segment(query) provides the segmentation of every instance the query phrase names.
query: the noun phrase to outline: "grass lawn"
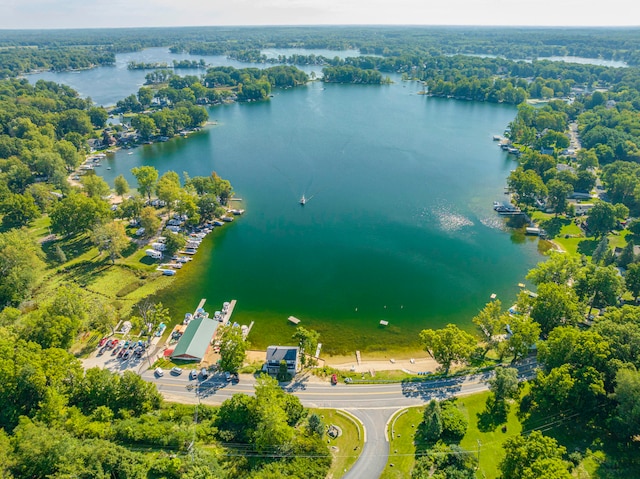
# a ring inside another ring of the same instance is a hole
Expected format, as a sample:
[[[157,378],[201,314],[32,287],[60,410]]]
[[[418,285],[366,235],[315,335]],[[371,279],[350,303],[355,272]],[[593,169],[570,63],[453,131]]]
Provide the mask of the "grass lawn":
[[[486,411],[486,402],[489,392],[484,392],[456,399],[456,404],[469,420],[469,426],[466,434],[459,444],[463,449],[477,453],[478,449],[478,441],[480,441],[480,463],[477,477],[490,479],[498,477],[498,465],[503,456],[502,445],[508,437],[519,434],[523,429],[516,416],[516,408],[512,405],[504,423],[497,419],[495,414],[491,414]],[[383,479],[409,478],[415,461],[416,446],[423,446],[422,441],[414,442],[415,432],[422,420],[424,407],[410,408],[390,422],[389,436],[391,441],[390,446],[390,459],[381,477]],[[502,432],[505,424],[506,431]]]
[[[342,431],[342,435],[335,439],[330,439],[328,443],[333,456],[333,461],[327,477],[337,479],[341,477],[355,463],[363,448],[363,433],[360,423],[350,415],[341,411],[333,409],[310,409],[310,412],[318,414],[326,425],[337,425]]]

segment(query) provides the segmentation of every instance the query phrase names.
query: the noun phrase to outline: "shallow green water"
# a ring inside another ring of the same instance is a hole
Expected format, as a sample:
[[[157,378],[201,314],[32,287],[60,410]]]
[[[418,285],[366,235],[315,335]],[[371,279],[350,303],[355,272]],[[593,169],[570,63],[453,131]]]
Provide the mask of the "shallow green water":
[[[102,172],[108,180],[140,164],[153,165],[160,170],[188,171],[190,175],[207,175],[213,170],[230,180],[247,211],[243,217],[211,234],[192,263],[179,272],[171,289],[162,294],[161,299],[179,318],[205,297],[210,311],[232,298],[239,300],[233,319],[242,324],[256,321],[249,340],[257,347],[289,340],[294,328],[286,319],[291,315],[301,318],[303,326],[320,330],[324,352],[415,348],[419,330],[452,322],[470,330],[472,318],[494,292],[507,303],[516,296],[517,284],[540,258],[534,241],[516,242],[492,210],[492,202],[502,196],[506,177],[515,164],[490,140],[493,134],[500,133],[515,114],[514,107],[428,98],[416,94],[419,85],[400,82],[387,86],[324,85],[317,82],[294,90],[278,91],[270,102],[214,107],[209,114],[219,124],[193,136],[118,153],[106,161]],[[304,207],[297,202],[303,193],[309,200]],[[390,322],[385,328],[379,325],[380,319]]]

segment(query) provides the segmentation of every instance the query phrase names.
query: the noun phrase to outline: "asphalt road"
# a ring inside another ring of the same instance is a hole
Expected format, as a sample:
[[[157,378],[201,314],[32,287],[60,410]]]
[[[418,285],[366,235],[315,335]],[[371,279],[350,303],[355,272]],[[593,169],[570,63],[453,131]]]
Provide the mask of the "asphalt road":
[[[397,410],[411,406],[422,405],[434,398],[440,400],[455,396],[461,396],[488,390],[487,380],[492,376],[491,372],[475,375],[418,383],[412,382],[381,384],[338,384],[334,386],[326,382],[318,382],[316,378],[303,377],[287,385],[284,390],[298,396],[305,407],[345,409],[358,418],[365,428],[365,443],[359,459],[343,478],[379,478],[387,462],[389,453],[389,444],[385,434],[386,425],[389,419]],[[222,373],[211,375],[206,381],[190,380],[187,371],[178,376],[171,375],[168,370],[163,377],[156,377],[150,369],[141,375],[144,379],[155,383],[159,391],[170,401],[195,404],[198,400],[197,391],[203,404],[217,405],[237,393],[254,394],[255,377],[241,374],[239,383],[227,382]],[[534,374],[536,363],[534,358],[529,358],[516,365],[522,379],[531,378]]]

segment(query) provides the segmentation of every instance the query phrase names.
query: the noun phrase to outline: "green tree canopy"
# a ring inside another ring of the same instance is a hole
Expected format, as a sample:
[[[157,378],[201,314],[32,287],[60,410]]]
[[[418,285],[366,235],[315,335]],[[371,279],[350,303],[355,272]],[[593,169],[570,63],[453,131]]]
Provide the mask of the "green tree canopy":
[[[138,191],[142,196],[147,195],[148,199],[151,200],[151,194],[155,189],[156,183],[158,179],[158,172],[153,166],[142,166],[131,169],[131,171],[138,183]]]
[[[476,340],[469,334],[452,324],[448,324],[445,328],[437,330],[428,329],[424,330],[420,333],[420,340],[425,350],[434,359],[448,371],[453,362],[460,362],[464,363],[468,362],[476,346]]]

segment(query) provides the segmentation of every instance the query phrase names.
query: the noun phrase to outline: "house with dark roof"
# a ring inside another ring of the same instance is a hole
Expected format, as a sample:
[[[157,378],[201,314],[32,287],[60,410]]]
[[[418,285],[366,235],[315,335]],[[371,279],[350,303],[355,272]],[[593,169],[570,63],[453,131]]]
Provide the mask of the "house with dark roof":
[[[299,371],[299,347],[283,346],[270,346],[267,348],[265,368],[268,374],[278,374],[280,367],[280,362],[284,360],[287,365],[287,372],[293,376]]]
[[[172,359],[192,361],[202,361],[220,322],[206,317],[199,317],[190,321],[171,355]]]

